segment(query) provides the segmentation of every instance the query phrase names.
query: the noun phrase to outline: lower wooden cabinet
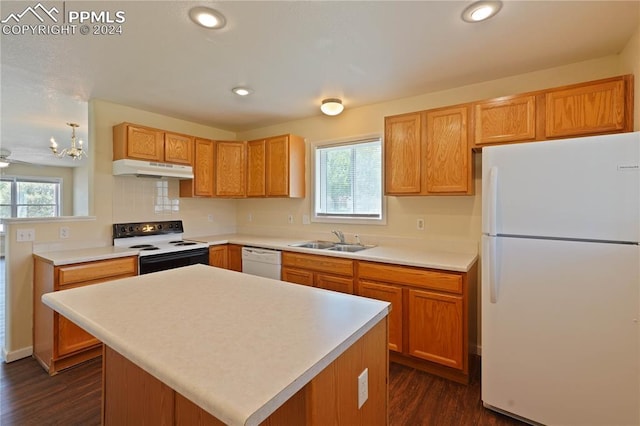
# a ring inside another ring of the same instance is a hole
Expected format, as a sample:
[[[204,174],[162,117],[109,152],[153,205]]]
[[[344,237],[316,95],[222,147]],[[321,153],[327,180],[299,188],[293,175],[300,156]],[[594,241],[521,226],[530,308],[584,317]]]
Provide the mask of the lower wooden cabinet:
[[[408,330],[409,338],[408,353],[413,356],[457,369],[464,369],[463,359],[465,346],[463,340],[464,301],[462,296],[445,294],[412,289],[408,289]]]
[[[390,360],[429,372],[462,383],[468,383],[469,378],[468,345],[468,296],[470,286],[475,287],[477,272],[476,265],[467,273],[442,271],[422,268],[361,261],[356,264],[357,283],[356,294],[391,303],[391,312],[389,316],[389,338]]]
[[[281,269],[281,280],[285,281],[308,286],[314,286],[314,273],[311,271],[297,269],[284,266]]]
[[[350,259],[337,258],[326,256],[287,252],[282,252],[282,263],[281,276],[283,281],[291,282],[350,294],[354,293],[353,276],[354,261]]]
[[[402,352],[403,344],[403,306],[402,287],[393,285],[378,283],[360,279],[358,286],[358,294],[362,296],[391,303],[391,311],[389,315],[389,330],[388,343],[389,349],[398,352]]]
[[[228,269],[228,247],[225,243],[225,245],[209,246],[209,265],[212,266]]]
[[[233,244],[222,244],[222,245],[209,246],[209,265],[226,269],[242,272],[242,246]]]
[[[227,268],[231,270],[242,272],[242,246],[234,244],[227,244],[228,254],[228,264]]]
[[[55,266],[36,257],[34,261],[33,336],[33,355],[51,376],[64,369],[98,356],[102,353],[102,343],[93,336],[41,302],[42,295],[46,293],[105,282],[138,274],[138,263],[137,256],[126,257],[67,265]]]

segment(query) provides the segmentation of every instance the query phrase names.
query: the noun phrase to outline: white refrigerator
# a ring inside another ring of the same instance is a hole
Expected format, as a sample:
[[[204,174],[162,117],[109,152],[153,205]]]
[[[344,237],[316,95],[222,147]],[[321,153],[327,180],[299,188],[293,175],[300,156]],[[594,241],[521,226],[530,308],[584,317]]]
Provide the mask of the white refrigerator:
[[[640,425],[640,224],[640,133],[631,133],[510,145],[483,148],[482,239],[481,333],[482,369],[481,395],[484,406],[528,422],[552,425]]]

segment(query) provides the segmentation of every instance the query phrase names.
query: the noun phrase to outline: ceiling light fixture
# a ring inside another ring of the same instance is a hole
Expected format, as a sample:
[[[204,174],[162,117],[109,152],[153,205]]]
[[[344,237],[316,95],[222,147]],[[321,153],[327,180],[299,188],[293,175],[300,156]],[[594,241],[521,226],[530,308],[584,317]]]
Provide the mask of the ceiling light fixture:
[[[323,100],[320,108],[322,112],[326,115],[333,116],[340,114],[344,109],[344,107],[341,100],[337,98],[328,98]]]
[[[241,97],[247,96],[253,93],[253,90],[250,89],[246,87],[234,87],[232,90],[232,92],[239,96],[243,96]]]
[[[198,6],[190,9],[189,12],[189,16],[193,22],[203,27],[210,29],[219,29],[223,28],[226,24],[226,18],[218,11],[214,9],[202,6]]]
[[[490,18],[498,13],[502,7],[502,1],[479,1],[471,4],[464,10],[462,14],[462,18],[465,22],[474,23],[483,21]]]
[[[77,140],[75,130],[80,125],[75,123],[68,123],[66,124],[72,128],[71,146],[62,150],[61,152],[58,152],[58,145],[53,137],[50,140],[50,148],[54,155],[59,158],[63,158],[67,156],[71,157],[73,160],[82,159],[83,157],[87,157],[86,151],[83,150],[83,144],[82,140]]]
[[[11,164],[8,162],[0,160],[0,168],[4,168],[9,166]]]

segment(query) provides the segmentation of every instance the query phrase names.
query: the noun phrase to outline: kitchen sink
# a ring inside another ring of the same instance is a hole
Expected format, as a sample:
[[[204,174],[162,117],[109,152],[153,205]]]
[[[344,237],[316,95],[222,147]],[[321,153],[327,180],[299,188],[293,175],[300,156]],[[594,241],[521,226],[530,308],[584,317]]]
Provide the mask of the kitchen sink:
[[[371,246],[367,246],[356,244],[337,244],[332,247],[328,248],[328,250],[336,251],[351,252],[356,252],[370,248],[371,248]]]
[[[324,241],[316,240],[317,241],[312,241],[304,242],[300,243],[290,244],[290,246],[295,247],[305,248],[320,249],[328,249],[334,247],[336,244],[332,242],[328,241]]]
[[[329,241],[314,240],[316,241],[310,241],[298,243],[291,244],[288,246],[295,247],[317,249],[322,250],[326,250],[348,252],[356,252],[370,248],[375,246],[367,246],[359,244],[350,244],[336,243]]]

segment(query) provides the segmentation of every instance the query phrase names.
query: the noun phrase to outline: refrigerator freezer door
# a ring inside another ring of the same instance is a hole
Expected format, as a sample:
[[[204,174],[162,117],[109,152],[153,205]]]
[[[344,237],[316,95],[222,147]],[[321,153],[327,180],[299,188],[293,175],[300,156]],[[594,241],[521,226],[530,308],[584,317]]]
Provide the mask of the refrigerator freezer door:
[[[494,233],[500,235],[510,235],[577,239],[638,242],[640,234],[639,208],[640,180],[639,160],[640,150],[640,132],[582,138],[490,147],[483,147],[483,234],[491,234],[490,224],[495,223]]]
[[[482,400],[485,405],[540,423],[552,425],[640,425],[640,349],[639,317],[640,313],[640,247],[630,245],[493,237],[483,236],[483,248],[491,245],[490,238],[496,245],[496,257],[483,256],[482,276]],[[496,301],[492,303],[488,296],[490,279],[486,275],[493,267],[498,281]]]

